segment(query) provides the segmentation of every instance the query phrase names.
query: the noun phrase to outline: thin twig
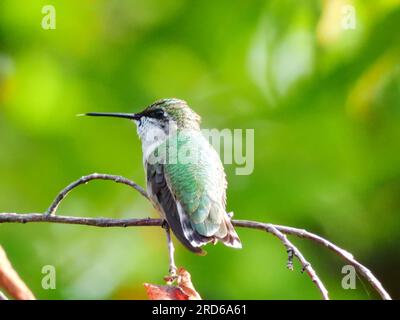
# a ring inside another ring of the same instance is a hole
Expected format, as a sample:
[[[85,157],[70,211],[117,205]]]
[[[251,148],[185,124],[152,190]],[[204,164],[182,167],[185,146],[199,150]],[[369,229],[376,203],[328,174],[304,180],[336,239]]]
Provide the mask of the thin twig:
[[[378,292],[382,299],[387,300],[391,300],[391,297],[383,287],[379,280],[374,276],[370,270],[355,259],[352,254],[345,250],[334,244],[328,240],[308,231],[301,229],[279,225],[274,225],[275,228],[281,232],[288,235],[293,235],[302,238],[308,239],[320,245],[329,249],[346,261],[348,263],[354,266],[359,273],[366,279],[367,279],[374,289]],[[245,220],[232,220],[233,225],[240,227],[253,228],[267,231],[269,224]]]
[[[176,279],[177,275],[177,270],[178,270],[175,263],[174,254],[175,250],[174,245],[172,241],[170,227],[166,224],[164,222],[163,227],[165,230],[166,234],[168,251],[169,255],[169,275],[167,278],[167,282],[171,283]]]
[[[59,205],[63,199],[67,196],[70,191],[79,186],[87,183],[93,180],[109,180],[127,185],[133,188],[139,192],[144,197],[149,200],[149,197],[144,189],[134,182],[124,177],[116,175],[104,174],[94,173],[89,175],[81,177],[81,178],[75,181],[70,184],[59,193],[46,212],[46,215],[51,215],[55,213]]]
[[[299,229],[291,227],[278,225],[277,228],[282,232],[289,235],[294,235],[298,237],[308,239],[313,241],[329,249],[338,255],[350,264],[354,266],[359,273],[369,282],[374,289],[378,292],[382,299],[387,300],[391,300],[391,298],[380,282],[373,274],[370,270],[355,259],[353,255],[344,249],[341,248],[324,238],[313,233],[307,231],[303,229]]]
[[[288,263],[287,265],[290,270],[293,270],[293,254],[297,257],[300,262],[302,266],[302,270],[305,270],[320,292],[324,300],[329,300],[328,292],[326,288],[321,280],[309,262],[305,258],[298,248],[292,243],[287,239],[286,235],[281,232],[277,227],[271,224],[261,223],[253,221],[248,221],[234,220],[233,223],[235,226],[244,227],[263,230],[272,234],[280,240],[285,247],[288,253]]]

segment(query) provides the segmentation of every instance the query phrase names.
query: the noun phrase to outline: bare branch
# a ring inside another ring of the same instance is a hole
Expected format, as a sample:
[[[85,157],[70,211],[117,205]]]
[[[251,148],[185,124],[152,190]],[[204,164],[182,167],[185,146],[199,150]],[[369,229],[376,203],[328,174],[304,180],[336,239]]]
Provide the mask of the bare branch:
[[[302,229],[253,221],[243,220],[232,220],[233,226],[262,230],[272,234],[280,240],[285,247],[288,253],[288,258],[287,267],[292,270],[293,268],[293,255],[299,260],[302,266],[302,271],[306,271],[319,290],[324,299],[328,299],[328,292],[324,285],[309,262],[305,258],[297,247],[287,239],[286,235],[293,235],[301,238],[305,238],[315,242],[329,249],[334,252],[348,263],[354,266],[358,272],[370,282],[372,286],[380,295],[384,299],[392,299],[378,280],[370,270],[356,260],[350,253],[327,240],[317,235]],[[110,180],[130,186],[151,202],[145,190],[129,179],[119,176],[94,173],[83,177],[69,185],[59,193],[45,214],[37,213],[24,214],[12,213],[0,213],[0,223],[16,223],[43,222],[69,224],[75,224],[102,227],[123,227],[146,226],[162,226],[164,222],[160,219],[153,219],[149,218],[139,219],[92,218],[86,217],[58,216],[54,215],[59,205],[69,192],[75,188],[90,181],[98,179],[105,180]],[[171,250],[170,252],[170,261],[171,259]]]
[[[201,297],[194,287],[191,280],[191,276],[188,271],[182,268],[178,268],[176,275],[176,285],[172,285],[170,284],[162,286],[145,283],[144,286],[147,292],[148,298],[151,300],[201,300]]]
[[[127,219],[99,218],[83,217],[63,216],[47,215],[39,213],[22,214],[14,213],[0,213],[0,223],[17,223],[46,222],[65,224],[85,225],[89,226],[102,227],[122,227],[145,226],[162,226],[162,220],[160,219],[142,218],[144,219]]]
[[[282,232],[289,235],[294,235],[298,237],[308,239],[313,241],[329,249],[335,253],[350,264],[354,266],[357,271],[369,282],[374,289],[378,292],[382,299],[387,300],[391,300],[391,298],[387,291],[385,290],[380,282],[373,274],[370,270],[355,259],[353,255],[344,249],[341,248],[324,238],[315,234],[302,229],[292,228],[294,227],[281,226],[276,227]]]
[[[329,249],[345,260],[348,263],[354,266],[359,273],[366,279],[367,279],[372,286],[379,294],[384,300],[391,300],[391,297],[383,287],[379,280],[373,275],[371,271],[355,259],[352,254],[329,241],[322,237],[302,229],[278,225],[273,225],[276,229],[285,234],[289,235],[293,235],[302,238],[308,239],[319,244]],[[263,230],[269,232],[268,230],[271,225],[270,224],[251,221],[245,220],[233,220],[233,225],[240,227],[252,228],[257,229]]]
[[[276,230],[283,234],[292,235],[302,238],[306,238],[327,248],[334,252],[348,263],[354,266],[359,273],[370,282],[372,286],[380,295],[384,300],[391,300],[390,296],[370,270],[355,259],[350,253],[327,240],[319,236],[305,230],[285,226],[275,225],[253,221],[243,220],[232,220],[233,226],[262,230],[274,234],[282,241],[274,231]],[[143,218],[145,219],[133,219],[93,218],[83,217],[61,216],[48,216],[38,213],[25,214],[9,213],[0,213],[0,223],[22,223],[43,222],[67,224],[74,224],[101,227],[121,227],[162,226],[163,221],[159,219]],[[297,253],[293,250],[294,255],[298,258],[303,266],[308,264],[297,248]],[[310,268],[304,268],[314,281],[313,273],[309,274]]]

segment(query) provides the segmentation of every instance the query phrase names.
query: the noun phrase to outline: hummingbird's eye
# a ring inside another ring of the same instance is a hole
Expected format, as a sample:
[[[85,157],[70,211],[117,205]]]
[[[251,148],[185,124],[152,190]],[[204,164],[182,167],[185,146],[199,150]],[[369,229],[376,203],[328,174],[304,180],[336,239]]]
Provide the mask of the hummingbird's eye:
[[[164,118],[165,114],[164,116],[164,111],[160,109],[158,109],[154,110],[151,114],[151,117],[158,119],[160,119]]]

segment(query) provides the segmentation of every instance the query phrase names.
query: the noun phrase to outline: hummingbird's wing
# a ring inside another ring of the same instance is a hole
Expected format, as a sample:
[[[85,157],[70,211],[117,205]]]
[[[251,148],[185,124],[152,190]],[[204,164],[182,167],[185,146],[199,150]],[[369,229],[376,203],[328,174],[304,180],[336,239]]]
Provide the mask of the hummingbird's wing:
[[[187,241],[192,248],[197,248],[207,243],[219,240],[228,246],[241,247],[240,241],[225,210],[227,184],[223,167],[218,154],[200,132],[196,131],[182,132],[168,139],[168,158],[165,163],[150,166],[148,170],[148,187],[154,195],[175,235],[188,247]],[[175,150],[176,162],[170,155]]]
[[[167,221],[169,226],[179,241],[192,252],[199,254],[205,254],[204,250],[203,250],[197,246],[195,248],[185,236],[183,229],[183,225],[180,218],[176,201],[166,181],[164,173],[164,165],[160,164],[152,164],[146,163],[147,171],[147,188],[150,196],[157,205],[159,210]],[[190,221],[184,219],[184,224]],[[201,241],[200,237],[196,241]],[[185,228],[189,228],[189,226],[185,226]]]

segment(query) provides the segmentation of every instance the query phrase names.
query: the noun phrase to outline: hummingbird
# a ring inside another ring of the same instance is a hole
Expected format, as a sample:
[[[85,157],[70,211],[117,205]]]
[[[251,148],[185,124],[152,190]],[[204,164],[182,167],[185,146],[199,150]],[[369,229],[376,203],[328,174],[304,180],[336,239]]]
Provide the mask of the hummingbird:
[[[143,163],[146,175],[147,192],[154,205],[165,223],[172,231],[176,237],[186,248],[195,253],[201,255],[206,253],[201,247],[209,243],[215,244],[219,241],[228,247],[241,248],[241,242],[231,222],[231,214],[226,212],[226,194],[227,184],[226,175],[219,155],[202,133],[200,127],[201,119],[199,115],[191,109],[185,101],[174,98],[157,100],[139,113],[102,113],[96,112],[86,113],[87,116],[115,117],[127,119],[136,123],[138,135],[141,141],[143,156]]]

